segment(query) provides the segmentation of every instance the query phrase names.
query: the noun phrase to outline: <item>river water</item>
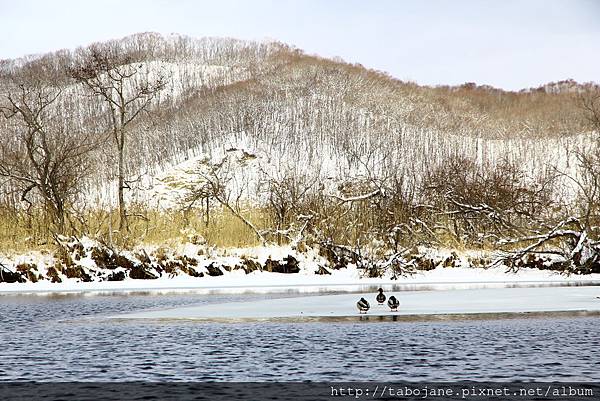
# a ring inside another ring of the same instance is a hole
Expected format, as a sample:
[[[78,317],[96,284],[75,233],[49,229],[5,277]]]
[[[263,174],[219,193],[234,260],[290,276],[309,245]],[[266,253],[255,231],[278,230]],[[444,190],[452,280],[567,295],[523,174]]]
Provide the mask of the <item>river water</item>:
[[[404,322],[216,323],[181,321],[121,321],[101,318],[116,313],[218,302],[253,300],[293,295],[212,295],[188,293],[118,293],[38,295],[0,295],[0,380],[73,381],[367,381],[452,381],[461,380],[494,381],[524,380],[565,381],[600,381],[600,317],[585,317],[415,322]]]

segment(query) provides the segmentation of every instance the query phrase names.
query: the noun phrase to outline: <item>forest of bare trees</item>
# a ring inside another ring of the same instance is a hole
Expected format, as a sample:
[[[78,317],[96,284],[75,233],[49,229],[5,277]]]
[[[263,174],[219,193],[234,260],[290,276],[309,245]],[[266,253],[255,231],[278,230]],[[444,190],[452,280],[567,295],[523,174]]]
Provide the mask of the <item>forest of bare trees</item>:
[[[495,256],[489,263],[502,263],[512,270],[527,265],[573,273],[600,272],[600,143],[600,87],[567,81],[514,93],[467,83],[459,87],[423,87],[363,67],[311,56],[283,44],[140,34],[120,40],[42,56],[0,61],[0,241],[3,248],[51,246],[57,235],[90,236],[111,245],[126,247],[144,240],[164,222],[179,229],[193,227],[201,232],[227,215],[247,231],[246,244],[289,244],[298,249],[315,246],[351,258],[371,271],[386,269],[407,270],[415,246],[492,250]],[[174,207],[162,208],[144,196],[144,188],[154,175],[191,157],[207,157],[192,173],[190,182],[171,182],[170,189],[183,193]],[[217,163],[209,160],[220,152],[226,155]]]

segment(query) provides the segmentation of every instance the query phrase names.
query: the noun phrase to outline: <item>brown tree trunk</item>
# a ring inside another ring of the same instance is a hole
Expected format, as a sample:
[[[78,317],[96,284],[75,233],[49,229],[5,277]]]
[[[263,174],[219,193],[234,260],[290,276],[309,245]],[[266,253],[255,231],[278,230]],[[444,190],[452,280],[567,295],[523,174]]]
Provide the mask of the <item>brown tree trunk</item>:
[[[126,208],[124,196],[125,183],[124,176],[125,175],[124,168],[124,160],[125,134],[122,130],[119,135],[118,148],[118,201],[120,222],[119,225],[119,231],[122,233],[127,233],[129,230],[127,218]]]
[[[58,201],[57,203],[55,212],[57,225],[57,233],[61,235],[65,233],[65,214],[64,207],[62,203],[62,201]]]

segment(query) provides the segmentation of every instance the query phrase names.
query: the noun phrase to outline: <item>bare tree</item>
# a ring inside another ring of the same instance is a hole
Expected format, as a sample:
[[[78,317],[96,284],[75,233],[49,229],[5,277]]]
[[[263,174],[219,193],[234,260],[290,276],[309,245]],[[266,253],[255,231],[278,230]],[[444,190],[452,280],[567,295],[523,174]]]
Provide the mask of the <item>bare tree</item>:
[[[584,116],[591,125],[594,130],[600,131],[600,87],[595,86],[580,94],[579,99],[579,107],[584,111]]]
[[[523,168],[507,161],[501,161],[492,166],[481,166],[469,159],[454,159],[445,163],[428,174],[423,186],[424,200],[431,206],[433,222],[457,241],[473,245],[489,244],[509,238],[539,234],[538,229],[544,224],[555,201],[553,192],[556,184],[556,174],[540,172],[537,177],[530,177]]]
[[[184,211],[189,211],[197,205],[206,203],[206,213],[208,217],[210,204],[214,202],[227,210],[253,232],[262,245],[268,243],[265,237],[266,231],[260,229],[250,220],[244,216],[244,197],[247,193],[247,177],[243,177],[239,174],[239,169],[243,167],[244,163],[228,152],[226,156],[218,162],[207,160],[201,161],[194,170],[189,171],[189,179],[182,182],[178,179],[170,180],[166,183],[170,188],[184,192],[179,202]]]
[[[64,233],[66,210],[69,202],[77,194],[77,190],[86,171],[85,165],[88,154],[98,143],[80,132],[74,132],[65,120],[57,106],[63,90],[55,85],[56,81],[49,83],[41,77],[43,70],[34,67],[17,76],[11,76],[12,85],[4,94],[0,108],[1,114],[6,119],[13,131],[12,141],[1,141],[0,146],[0,175],[16,183],[19,190],[21,201],[32,204],[28,195],[35,193],[42,198],[46,210],[49,214],[57,232]]]
[[[70,69],[70,75],[85,86],[96,96],[104,101],[108,107],[112,135],[117,153],[117,180],[118,200],[120,224],[119,229],[123,232],[128,232],[128,223],[124,192],[128,187],[126,180],[125,161],[129,128],[142,112],[147,111],[152,101],[166,85],[166,76],[159,74],[152,78],[144,72],[142,63],[138,62],[131,56],[124,54],[115,48],[96,46],[91,46]]]
[[[299,172],[288,166],[281,165],[273,173],[261,168],[261,183],[267,196],[267,208],[275,226],[270,231],[275,237],[278,244],[282,243],[285,238],[291,241],[294,246],[303,239],[303,233],[312,217],[304,208],[308,197],[315,187],[319,178],[319,170],[310,174]]]
[[[568,273],[591,273],[600,271],[600,155],[600,138],[596,139],[587,149],[578,149],[574,151],[577,164],[577,172],[569,173],[555,168],[556,173],[561,177],[566,179],[565,183],[573,184],[574,201],[567,205],[561,205],[562,216],[550,226],[531,235],[504,240],[500,245],[519,246],[511,251],[503,253],[498,260],[507,264],[511,269],[516,270],[525,263],[534,264],[539,262],[539,258],[547,254],[558,256],[560,260],[547,262],[554,265],[555,269]],[[579,105],[590,128],[596,132],[600,131],[600,88],[592,87],[579,95]],[[529,262],[523,262],[527,256]]]

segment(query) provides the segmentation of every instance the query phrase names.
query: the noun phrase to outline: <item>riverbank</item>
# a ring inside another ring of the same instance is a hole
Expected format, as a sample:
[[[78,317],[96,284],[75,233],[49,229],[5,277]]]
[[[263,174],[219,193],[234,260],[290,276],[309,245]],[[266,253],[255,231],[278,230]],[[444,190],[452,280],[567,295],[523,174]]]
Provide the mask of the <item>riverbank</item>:
[[[491,288],[519,286],[578,285],[600,285],[600,273],[576,274],[567,275],[565,270],[556,270],[561,264],[552,259],[529,258],[518,266],[509,267],[493,262],[494,253],[471,250],[458,251],[423,247],[407,250],[394,263],[384,260],[367,263],[351,249],[339,245],[323,244],[300,251],[288,245],[233,249],[218,249],[188,242],[169,247],[148,246],[118,251],[87,237],[59,237],[60,251],[43,253],[32,252],[21,255],[2,256],[0,270],[0,293],[96,292],[101,291],[189,290],[211,293],[275,292],[290,291],[305,293],[331,291],[355,292],[383,285],[404,290]]]
[[[504,267],[482,268],[455,267],[451,268],[438,267],[434,269],[392,279],[390,277],[372,278],[364,277],[361,270],[351,266],[343,269],[333,271],[327,275],[317,275],[307,269],[291,274],[256,271],[247,274],[242,270],[226,271],[217,277],[164,276],[151,280],[134,279],[128,278],[122,281],[83,282],[77,279],[66,279],[59,283],[44,281],[20,283],[0,283],[0,293],[39,293],[130,291],[191,291],[203,293],[237,293],[254,292],[258,293],[285,292],[309,293],[316,292],[357,292],[379,286],[401,290],[437,290],[518,287],[579,286],[600,285],[600,274],[566,276],[552,271],[524,268],[515,273],[507,273]]]

